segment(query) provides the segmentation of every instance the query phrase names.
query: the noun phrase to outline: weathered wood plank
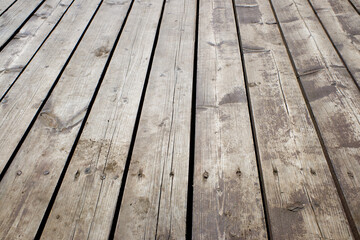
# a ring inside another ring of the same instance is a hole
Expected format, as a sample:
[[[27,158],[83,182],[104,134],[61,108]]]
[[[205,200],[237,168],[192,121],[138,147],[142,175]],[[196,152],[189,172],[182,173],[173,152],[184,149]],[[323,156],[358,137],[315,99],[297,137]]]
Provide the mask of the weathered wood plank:
[[[357,12],[359,15],[360,13],[360,0],[348,0],[352,5]]]
[[[66,68],[53,92],[41,112],[5,175],[0,184],[0,205],[7,208],[0,211],[0,239],[32,239],[36,233],[43,216],[59,178],[78,132],[90,101],[101,75],[111,49],[130,5],[131,0],[113,0],[111,1],[104,1],[69,64]]]
[[[2,0],[0,3],[0,15],[2,15],[4,11],[10,7],[10,6],[16,2],[16,0]]]
[[[196,112],[194,185],[193,220],[193,239],[267,239],[266,230],[252,133],[239,47],[232,0],[214,0],[208,1],[200,0],[198,60],[197,77]]]
[[[0,53],[0,99],[19,75],[19,74],[34,55],[50,32],[54,29],[54,27],[72,2],[74,0],[49,0],[44,4],[43,4],[21,29],[17,35],[12,39]]]
[[[190,0],[179,0],[175,1],[166,1],[157,47],[155,53],[135,143],[116,230],[115,239],[185,239],[186,227],[187,192],[190,140],[191,105],[193,74],[196,7],[196,1]]]
[[[310,4],[311,4],[327,32],[331,38],[336,48],[341,55],[346,65],[356,81],[358,86],[360,86],[360,16],[350,4],[348,1],[326,0],[309,0]],[[307,1],[303,1],[305,5]]]
[[[272,235],[273,239],[351,239],[351,232],[335,186],[320,143],[294,72],[268,0],[236,0],[238,20],[240,25],[242,45],[248,78],[248,83],[251,100],[260,158],[265,186]]]
[[[360,92],[341,61],[323,29],[314,14],[309,4],[298,0],[285,0],[283,1],[272,1],[276,14],[278,18],[301,82],[317,123],[323,139],[337,178],[351,212],[351,217],[358,230],[352,231],[359,237],[358,233],[360,228],[360,201],[358,194],[360,191],[360,177],[358,173],[360,172]]]
[[[88,1],[82,0],[78,0],[69,10],[55,30],[36,55],[0,103],[0,173],[2,171],[37,111],[71,53],[99,4],[100,0],[94,0]]]
[[[26,0],[19,0],[14,3],[14,4],[10,9],[0,16],[0,50],[8,40],[16,31],[21,25],[38,6],[44,2],[44,0],[34,0],[30,1]]]
[[[162,8],[163,0],[144,0],[134,2],[129,16],[92,109],[66,174],[42,235],[42,239],[107,239],[110,231],[121,184],[122,175],[127,157],[134,128],[135,121],[144,84],[160,15]]]

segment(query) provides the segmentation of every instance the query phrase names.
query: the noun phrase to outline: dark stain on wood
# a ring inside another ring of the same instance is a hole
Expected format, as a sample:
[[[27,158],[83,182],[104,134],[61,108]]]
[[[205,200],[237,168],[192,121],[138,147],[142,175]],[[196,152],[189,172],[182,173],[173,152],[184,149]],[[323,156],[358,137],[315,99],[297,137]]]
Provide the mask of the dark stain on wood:
[[[336,86],[332,85],[324,86],[319,87],[315,86],[314,82],[310,81],[304,81],[303,84],[306,91],[306,94],[310,102],[311,101],[315,101],[330,95],[336,93],[337,89]]]
[[[240,102],[244,103],[247,101],[245,93],[243,89],[236,87],[232,92],[227,94],[223,97],[219,103],[219,105],[229,104],[234,103],[240,103]]]
[[[262,23],[262,16],[258,3],[257,5],[255,0],[254,2],[256,3],[248,4],[240,4],[236,5],[236,11],[237,9],[239,19],[241,23],[247,24]]]
[[[110,52],[110,51],[107,47],[103,46],[98,48],[97,48],[94,53],[96,55],[94,56],[101,57],[106,57]]]

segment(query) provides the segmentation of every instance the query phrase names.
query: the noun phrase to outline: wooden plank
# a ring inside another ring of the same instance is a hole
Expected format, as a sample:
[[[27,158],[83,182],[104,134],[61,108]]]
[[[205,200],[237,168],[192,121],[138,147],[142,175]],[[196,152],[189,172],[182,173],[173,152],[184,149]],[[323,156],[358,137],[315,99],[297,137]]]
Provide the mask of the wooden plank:
[[[69,6],[74,0],[49,0],[44,4],[43,4],[21,29],[17,35],[12,39],[0,53],[0,99],[19,75],[19,74],[34,55],[48,35],[53,29]]]
[[[30,16],[35,9],[45,1],[43,0],[35,0],[31,1],[25,0],[17,0],[14,4],[10,9],[0,16],[0,49],[2,49],[4,45],[29,16]]]
[[[313,8],[333,42],[337,50],[341,55],[346,65],[349,69],[352,75],[353,75],[358,86],[360,86],[360,16],[350,4],[348,1],[324,0],[311,0],[309,1]]]
[[[214,0],[208,1],[200,0],[198,60],[197,77],[196,110],[195,150],[193,220],[193,239],[267,239],[267,235],[264,217],[256,159],[245,87],[233,7],[231,0]]]
[[[348,0],[352,5],[357,12],[359,15],[360,13],[360,0]]]
[[[71,7],[58,26],[33,59],[0,103],[0,171],[1,173],[20,140],[47,94],[75,46],[101,0],[93,0],[89,1],[81,0],[77,0],[76,4]]]
[[[107,239],[110,231],[121,184],[122,177],[134,128],[137,113],[147,71],[162,6],[164,0],[147,0],[145,1],[135,1],[100,89],[66,174],[42,235],[42,239]]]
[[[236,0],[236,5],[247,75],[259,151],[267,200],[272,235],[272,239],[351,239],[351,232],[328,166],[304,99],[289,59],[268,0]]]
[[[128,10],[131,1],[117,0],[103,2],[93,21],[58,83],[20,149],[0,184],[0,206],[8,206],[0,212],[0,239],[32,239],[36,233],[44,214],[78,132],[90,101],[101,75],[111,49]]]
[[[353,233],[359,238],[358,234],[360,227],[360,200],[358,196],[360,189],[360,144],[360,92],[344,66],[313,12],[310,6],[302,1],[285,0],[272,2],[278,18],[301,82],[320,131],[337,179],[343,193],[349,209],[350,224],[353,224]],[[289,16],[289,12],[294,13]]]
[[[10,6],[14,4],[17,0],[2,0],[0,3],[0,17],[4,12],[5,11],[10,7]]]
[[[115,239],[185,239],[186,227],[187,192],[189,160],[190,138],[191,106],[194,56],[195,25],[196,13],[196,1],[190,0],[179,0],[177,1],[166,1],[157,47],[155,53],[138,129],[130,166],[115,234]]]

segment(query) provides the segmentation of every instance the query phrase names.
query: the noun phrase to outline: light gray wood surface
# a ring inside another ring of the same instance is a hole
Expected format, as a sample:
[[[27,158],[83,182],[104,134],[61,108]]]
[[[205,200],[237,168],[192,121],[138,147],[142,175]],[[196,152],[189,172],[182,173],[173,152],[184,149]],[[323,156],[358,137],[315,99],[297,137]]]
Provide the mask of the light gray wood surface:
[[[47,101],[40,114],[0,184],[0,206],[8,205],[0,213],[0,239],[33,239],[36,233],[44,214],[78,132],[90,101],[101,75],[111,49],[130,5],[130,0],[116,0],[110,2],[104,1],[94,19],[94,23],[90,26],[78,48],[50,97]]]
[[[111,228],[119,193],[123,173],[135,124],[136,117],[149,63],[158,23],[163,3],[163,0],[148,0],[144,1],[135,1],[102,84],[74,154],[71,160],[69,167],[42,235],[42,239],[107,239]]]
[[[121,206],[114,239],[185,239],[186,223],[187,197],[190,139],[191,105],[193,75],[196,7],[196,2],[192,0],[166,1],[157,45],[152,65],[140,120]]]
[[[73,1],[74,0],[49,0],[44,4],[43,4],[21,29],[17,35],[15,35],[14,39],[8,43],[4,49],[0,53],[0,98],[2,98],[6,92],[16,79],[34,55],[48,35],[53,29]]]
[[[360,239],[360,157],[359,24],[359,0],[46,0],[0,0],[0,239],[257,239]],[[3,9],[13,3],[10,7],[2,14]]]
[[[2,0],[0,3],[0,15],[2,15],[10,6],[11,8],[11,5],[15,3],[18,0]]]
[[[356,13],[355,9],[350,5],[348,1],[326,0],[310,0],[309,2],[318,16],[325,29],[329,35],[340,55],[343,59],[346,65],[355,79],[354,78],[359,88],[360,84],[360,15]],[[306,1],[301,1],[302,4],[306,4]]]
[[[268,0],[236,0],[236,8],[241,31],[242,48],[243,48],[250,95],[259,150],[271,227],[273,239],[351,239],[351,232],[325,157],[295,75],[270,6]]]
[[[336,177],[338,180],[353,220],[358,232],[360,228],[360,206],[360,201],[358,194],[360,191],[360,163],[359,159],[360,155],[360,94],[359,90],[350,76],[314,14],[310,6],[301,0],[285,0],[283,1],[273,1],[274,7],[296,68],[307,98],[311,107],[322,137],[331,163],[334,169]],[[288,12],[294,13],[290,16]]]
[[[1,101],[0,116],[0,173],[10,158],[19,142],[55,81],[87,25],[94,13],[100,1],[96,0],[84,1],[86,0],[78,0],[76,4],[70,8],[66,15],[37,54],[6,95]]]
[[[242,67],[234,13],[231,0],[200,0],[199,27],[199,37],[197,75],[196,109],[195,144],[194,191],[193,206],[193,239],[267,239],[266,229],[254,146]]]
[[[359,15],[360,13],[360,0],[348,0],[352,5],[357,12]]]
[[[38,6],[44,2],[44,0],[30,0],[32,1],[24,0],[17,0],[11,7],[10,9],[0,16],[0,48],[2,48],[5,44],[21,25],[32,13]]]

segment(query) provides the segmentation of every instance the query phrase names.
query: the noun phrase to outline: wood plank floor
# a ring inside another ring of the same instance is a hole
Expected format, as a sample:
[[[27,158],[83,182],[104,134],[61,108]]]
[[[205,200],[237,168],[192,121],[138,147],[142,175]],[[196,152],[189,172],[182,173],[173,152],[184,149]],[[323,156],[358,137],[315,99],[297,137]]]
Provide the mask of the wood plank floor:
[[[0,0],[0,239],[12,240],[17,239],[233,239],[360,239],[360,0],[80,0]]]

